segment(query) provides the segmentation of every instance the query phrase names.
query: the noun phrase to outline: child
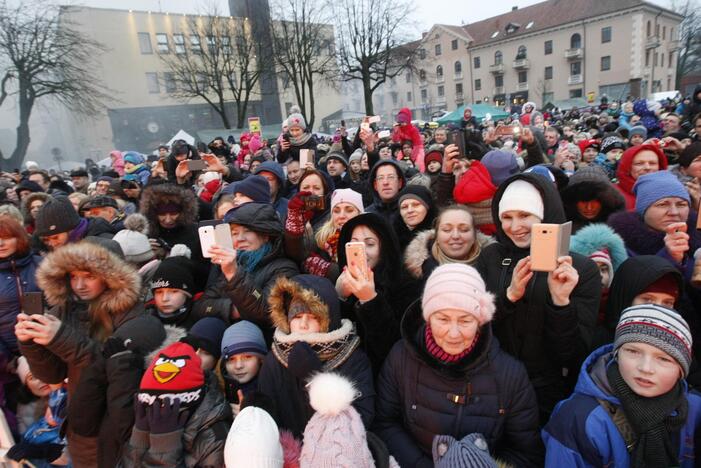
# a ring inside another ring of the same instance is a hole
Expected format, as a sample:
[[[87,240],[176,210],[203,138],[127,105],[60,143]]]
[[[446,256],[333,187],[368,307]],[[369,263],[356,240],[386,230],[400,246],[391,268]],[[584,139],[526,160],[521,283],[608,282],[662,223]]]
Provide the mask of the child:
[[[193,301],[195,297],[195,282],[192,272],[192,262],[183,257],[170,257],[163,260],[153,275],[150,287],[153,294],[153,303],[149,305],[148,310],[165,324],[174,325],[189,330],[199,318],[192,312]]]
[[[219,318],[211,317],[206,317],[199,320],[193,325],[184,341],[192,345],[200,359],[203,371],[213,371],[221,355],[220,351],[222,338],[227,327],[227,324]]]
[[[694,442],[695,432],[701,422],[701,397],[688,391],[685,379],[688,374],[691,361],[692,338],[689,326],[675,310],[651,304],[642,304],[625,309],[618,323],[613,344],[603,346],[592,353],[582,366],[575,392],[570,398],[558,404],[542,434],[546,447],[546,467],[577,466],[655,467],[670,466],[694,467]]]
[[[264,359],[268,352],[262,332],[256,325],[251,322],[243,320],[226,329],[221,344],[221,354],[222,358],[220,366],[221,374],[224,381],[225,395],[236,417],[240,409],[241,397],[245,397],[257,388],[257,378]]]

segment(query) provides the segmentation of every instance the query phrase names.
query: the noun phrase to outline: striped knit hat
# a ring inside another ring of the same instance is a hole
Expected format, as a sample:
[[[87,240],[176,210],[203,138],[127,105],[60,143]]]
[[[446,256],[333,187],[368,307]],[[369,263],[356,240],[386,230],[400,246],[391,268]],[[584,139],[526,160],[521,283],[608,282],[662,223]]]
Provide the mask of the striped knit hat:
[[[692,338],[689,326],[679,313],[672,309],[652,304],[644,304],[630,307],[624,310],[616,328],[614,342],[614,349],[618,350],[623,344],[632,342],[643,343],[656,347],[673,357],[683,369],[684,377],[688,375],[692,354]]]

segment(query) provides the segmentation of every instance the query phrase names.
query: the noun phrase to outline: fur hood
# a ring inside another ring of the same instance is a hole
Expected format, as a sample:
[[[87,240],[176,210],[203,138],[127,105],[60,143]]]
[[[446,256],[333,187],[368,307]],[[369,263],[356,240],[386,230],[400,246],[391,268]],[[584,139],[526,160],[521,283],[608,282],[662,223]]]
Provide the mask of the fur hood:
[[[140,205],[140,212],[149,220],[149,232],[152,237],[158,237],[160,232],[160,227],[157,216],[157,208],[162,205],[168,203],[172,203],[182,207],[181,215],[178,220],[178,226],[190,226],[198,220],[198,207],[197,200],[194,193],[188,189],[181,188],[173,184],[159,184],[146,187],[142,193]]]
[[[174,343],[179,341],[187,335],[187,331],[185,329],[172,325],[164,325],[166,336],[163,342],[155,349],[146,355],[144,357],[144,361],[145,369],[149,367],[151,363],[156,357],[159,351]]]
[[[141,288],[141,279],[138,273],[133,267],[105,248],[88,241],[82,241],[64,246],[48,254],[37,271],[37,284],[43,290],[49,305],[53,306],[62,305],[68,302],[72,296],[68,276],[74,270],[88,271],[105,281],[107,288],[101,295],[90,304],[90,310],[105,310],[109,313],[115,315],[124,313],[131,309],[139,300]]]
[[[42,192],[35,192],[30,194],[22,201],[21,206],[21,211],[26,223],[32,221],[30,213],[30,207],[33,202],[37,200],[41,200],[44,204],[48,199],[53,198],[49,194]]]
[[[623,239],[610,227],[604,224],[589,224],[577,232],[571,239],[570,250],[588,257],[595,252],[604,249],[608,250],[611,259],[614,272],[628,257]]]
[[[340,315],[340,309],[334,287],[328,279],[309,275],[299,275],[292,278],[279,277],[276,281],[269,294],[268,301],[272,324],[284,334],[290,334],[288,315],[288,309],[293,298],[306,304],[309,310],[317,319],[321,325],[321,329],[330,332],[339,328],[341,324]]]
[[[431,229],[418,233],[408,246],[404,255],[404,266],[412,277],[418,279],[423,277],[423,264],[432,257],[431,249],[435,240],[435,230]],[[494,242],[493,238],[482,233],[476,230],[476,240],[482,249]]]

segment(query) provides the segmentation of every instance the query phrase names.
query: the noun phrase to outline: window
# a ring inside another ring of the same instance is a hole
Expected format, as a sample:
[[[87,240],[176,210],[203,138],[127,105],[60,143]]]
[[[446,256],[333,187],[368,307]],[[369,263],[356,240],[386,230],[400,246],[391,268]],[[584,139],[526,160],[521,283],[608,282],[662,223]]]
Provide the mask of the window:
[[[463,84],[461,83],[456,83],[455,86],[455,92],[458,97],[461,97],[463,93]]]
[[[649,37],[651,36],[651,22],[649,19],[647,22],[646,32],[646,36]]]
[[[138,33],[138,40],[141,54],[152,54],[153,52],[152,46],[150,38],[150,33],[146,32],[141,32],[143,33]]]
[[[426,80],[426,73],[424,69],[421,69],[419,72],[419,77],[421,82],[425,82]]]
[[[458,48],[458,41],[457,39],[453,39],[451,43],[451,49],[453,50],[457,50]]]
[[[435,54],[436,56],[440,56],[441,54],[441,46],[440,44],[436,44],[435,47]]]
[[[206,42],[208,49],[209,53],[211,54],[215,53],[216,49],[216,40],[214,36],[212,35],[207,35],[206,38]]]
[[[411,102],[412,100],[412,94],[411,92],[407,92],[407,101]]]
[[[496,76],[495,77],[495,87],[503,87],[503,75],[498,75]]]
[[[660,56],[660,66],[664,67],[665,62],[664,57],[664,53],[662,52]]]
[[[572,62],[570,65],[570,75],[572,76],[581,74],[581,62]]]
[[[518,76],[518,83],[526,83],[528,80],[528,76],[527,71],[519,71]]]
[[[437,93],[438,97],[444,97],[445,95],[445,89],[443,85],[441,85],[437,87]]]
[[[419,56],[422,60],[426,59],[426,50],[422,48],[423,49],[419,49]]]
[[[549,67],[545,67],[544,74],[544,78],[545,80],[549,80],[553,78],[553,67],[551,66],[547,66]]]
[[[475,90],[481,90],[481,79],[475,79]]]
[[[157,43],[157,47],[158,53],[162,54],[166,54],[169,53],[169,47],[167,35],[164,33],[157,33],[156,35]]]
[[[421,97],[421,102],[423,103],[427,102],[428,98],[427,91],[426,89],[422,89],[420,93]]]
[[[577,49],[581,48],[581,35],[578,33],[576,33],[571,36],[570,41],[570,48],[573,49]]]
[[[611,27],[605,27],[601,29],[601,41],[602,43],[606,43],[611,42],[611,36],[612,32]]]
[[[518,49],[517,51],[516,60],[526,59],[527,57],[527,50],[525,46],[521,45]]]
[[[605,56],[601,57],[601,71],[605,71],[610,70],[611,66],[611,57],[609,56]]]
[[[174,73],[170,72],[165,72],[164,75],[164,80],[165,92],[168,93],[174,93],[177,89]]]
[[[663,26],[662,31],[662,38],[663,40],[666,39],[666,26]]]
[[[475,69],[479,69],[481,65],[481,61],[480,57],[474,57],[473,61],[474,63],[474,67]]]
[[[460,61],[456,61],[454,64],[454,74],[457,78],[458,77],[462,76],[462,66]]]
[[[674,33],[674,27],[671,27],[670,30],[670,36],[669,34],[670,40],[675,40]]]
[[[230,43],[231,45],[230,37],[228,36],[223,36],[219,39],[221,39],[222,49],[223,53],[227,56],[231,54],[231,48]]]
[[[578,89],[573,89],[569,91],[570,98],[581,98],[583,95],[582,89],[580,88]]]
[[[649,67],[650,57],[650,49],[646,50],[645,59],[645,66],[648,67]]]
[[[197,73],[196,74],[196,84],[198,89],[202,91],[206,92],[208,88],[207,75],[204,73],[199,72]]]
[[[391,96],[392,102],[393,105],[397,105],[398,101],[398,93],[396,92],[391,92]]]
[[[548,40],[544,42],[544,53],[545,55],[549,55],[552,54],[553,46],[552,40]]]
[[[673,58],[674,52],[670,52],[668,56],[668,67],[671,68],[673,64]]]
[[[653,66],[658,66],[658,61],[659,55],[656,51],[654,54]]]
[[[658,39],[660,35],[660,24],[656,24],[655,27],[655,35]]]
[[[183,34],[174,34],[173,36],[175,53],[177,54],[181,54],[185,53],[185,49],[184,38]]]
[[[198,54],[202,52],[201,44],[200,41],[200,37],[197,35],[191,35],[190,38],[190,44],[192,52]]]
[[[436,76],[439,81],[443,79],[443,67],[440,65],[439,64],[436,68]]]
[[[407,72],[406,77],[406,83],[411,83],[412,79],[411,72]]]
[[[149,93],[153,94],[157,94],[160,92],[157,73],[146,73],[147,87]]]
[[[499,65],[503,63],[503,57],[501,51],[496,51],[495,54],[494,59],[494,63],[495,65]]]

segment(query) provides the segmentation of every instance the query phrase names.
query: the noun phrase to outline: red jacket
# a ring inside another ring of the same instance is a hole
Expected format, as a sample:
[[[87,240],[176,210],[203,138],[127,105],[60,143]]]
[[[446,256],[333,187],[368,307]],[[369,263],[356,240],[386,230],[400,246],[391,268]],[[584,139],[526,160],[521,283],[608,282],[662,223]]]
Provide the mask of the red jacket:
[[[644,144],[628,148],[623,154],[619,162],[616,174],[618,181],[617,188],[623,195],[626,201],[626,209],[629,211],[634,211],[636,198],[633,191],[633,187],[636,181],[631,175],[631,170],[634,157],[641,151],[646,150],[652,151],[658,156],[659,171],[666,170],[668,166],[668,162],[666,157],[662,150],[657,145],[649,144]]]

